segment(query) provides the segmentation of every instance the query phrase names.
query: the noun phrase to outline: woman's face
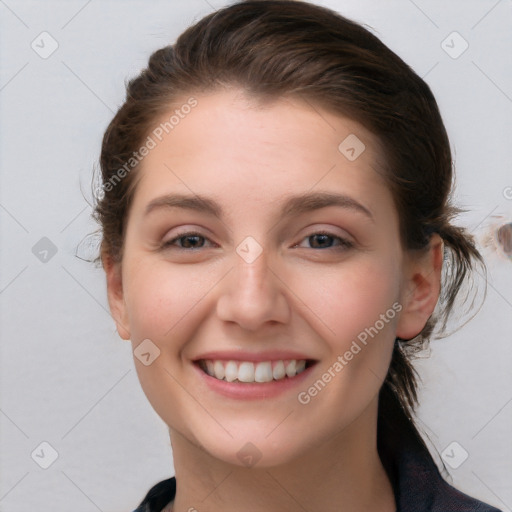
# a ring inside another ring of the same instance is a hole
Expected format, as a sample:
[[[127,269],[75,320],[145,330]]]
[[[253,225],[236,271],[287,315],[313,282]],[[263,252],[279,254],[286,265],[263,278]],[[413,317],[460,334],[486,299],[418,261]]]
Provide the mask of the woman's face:
[[[368,418],[364,413],[374,406],[389,365],[394,341],[405,314],[406,264],[399,238],[398,217],[389,191],[375,169],[381,158],[375,137],[357,123],[304,103],[282,99],[264,108],[235,89],[195,97],[198,103],[169,128],[149,134],[155,143],[137,171],[140,179],[128,217],[119,293],[110,285],[109,298],[121,337],[132,340],[137,371],[143,389],[153,407],[173,431],[216,458],[243,466],[251,459],[264,467],[286,462],[317,447]],[[174,109],[161,120],[168,121]]]

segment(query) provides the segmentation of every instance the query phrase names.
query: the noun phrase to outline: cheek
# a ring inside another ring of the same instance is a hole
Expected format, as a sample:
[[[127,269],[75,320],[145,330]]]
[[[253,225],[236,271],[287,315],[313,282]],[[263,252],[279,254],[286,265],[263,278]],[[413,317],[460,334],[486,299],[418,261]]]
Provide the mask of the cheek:
[[[322,334],[340,349],[367,329],[372,327],[378,322],[377,326],[385,337],[395,326],[399,306],[396,305],[399,297],[399,276],[398,267],[391,262],[386,263],[384,259],[368,258],[360,258],[353,264],[341,265],[328,271],[317,267],[295,279],[295,290],[298,296],[307,298],[305,302],[308,308],[316,314],[322,322]],[[385,316],[383,327],[381,315]]]
[[[146,338],[153,339],[158,345],[160,340],[171,337],[177,329],[182,330],[207,291],[214,283],[209,284],[205,275],[193,270],[192,265],[187,269],[182,266],[174,266],[164,262],[156,262],[152,261],[140,264],[127,269],[127,273],[131,276],[128,287],[124,290],[128,309],[132,340],[139,341]]]
[[[307,381],[298,397],[299,403],[304,405],[309,417],[323,417],[326,424],[338,430],[346,427],[366,409],[378,392],[387,374],[394,344],[397,320],[401,307],[399,303],[399,267],[392,259],[367,257],[358,259],[354,264],[341,265],[330,273],[321,272],[304,275],[300,283],[301,289],[298,293],[309,297],[308,306],[322,321],[316,321],[315,330],[323,339],[325,354],[316,373]],[[337,411],[334,416],[326,415],[327,411]],[[308,322],[315,316],[310,313]]]

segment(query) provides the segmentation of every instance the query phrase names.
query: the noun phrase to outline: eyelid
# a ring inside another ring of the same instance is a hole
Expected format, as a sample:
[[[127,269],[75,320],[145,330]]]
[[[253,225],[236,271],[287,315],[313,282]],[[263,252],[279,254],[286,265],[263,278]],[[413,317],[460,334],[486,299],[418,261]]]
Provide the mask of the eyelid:
[[[203,238],[211,242],[210,238],[198,231],[192,230],[184,230],[183,232],[179,232],[171,238],[167,240],[162,241],[161,246],[162,249],[173,247],[173,244],[182,238],[196,236]],[[190,248],[184,248],[177,246],[175,246],[176,249],[186,251],[192,251],[204,248],[203,247],[188,249]]]
[[[319,230],[314,230],[309,234],[305,235],[301,238],[301,242],[313,236],[319,235],[322,236],[322,235],[327,236],[331,238],[340,240],[340,245],[336,246],[329,247],[322,249],[316,249],[321,251],[336,250],[340,250],[347,249],[351,248],[355,246],[355,242],[348,237],[338,234],[336,234],[331,231],[327,229],[317,229]],[[296,244],[292,247],[297,247],[300,243]],[[312,248],[313,250],[316,248]]]
[[[314,234],[326,234],[330,236],[344,238],[348,239],[355,242],[354,237],[345,229],[339,226],[335,226],[330,224],[320,223],[313,223],[300,230],[300,233],[305,233],[304,237],[305,236],[310,236]]]

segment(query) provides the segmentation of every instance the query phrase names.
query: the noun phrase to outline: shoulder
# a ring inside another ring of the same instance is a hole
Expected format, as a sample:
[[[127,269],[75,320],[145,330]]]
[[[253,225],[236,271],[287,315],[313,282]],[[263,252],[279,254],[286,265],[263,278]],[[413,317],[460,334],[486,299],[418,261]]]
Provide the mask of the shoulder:
[[[174,477],[162,481],[153,486],[148,492],[140,504],[133,512],[163,512],[163,510],[170,502],[174,500],[176,491],[176,481]]]
[[[443,512],[447,511],[468,512],[502,512],[502,511],[492,506],[466,494],[454,487],[444,480],[441,481],[443,482],[439,484],[432,495],[433,498],[432,505],[428,510],[432,512]]]
[[[416,451],[412,451],[402,455],[399,468],[399,483],[396,489],[396,495],[399,512],[502,512],[502,511],[467,494],[457,489],[443,478],[433,460],[425,454]]]
[[[397,507],[397,512],[502,512],[502,511],[459,490],[441,476],[439,469],[422,437],[410,420],[404,414],[402,409],[398,408],[390,417],[383,416],[379,418],[378,433],[378,449],[383,465],[387,471],[394,490]]]

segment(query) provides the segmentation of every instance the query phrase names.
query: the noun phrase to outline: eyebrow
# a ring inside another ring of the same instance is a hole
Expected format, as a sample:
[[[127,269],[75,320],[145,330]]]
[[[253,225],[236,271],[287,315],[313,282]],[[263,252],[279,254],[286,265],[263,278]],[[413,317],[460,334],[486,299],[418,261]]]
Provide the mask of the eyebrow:
[[[347,195],[324,192],[316,192],[287,197],[281,209],[281,217],[289,217],[295,215],[299,215],[330,206],[335,206],[361,213],[373,221],[374,218],[370,210],[354,199]],[[145,209],[144,217],[156,210],[171,208],[179,208],[192,210],[203,213],[213,215],[219,218],[223,218],[223,209],[215,200],[199,195],[170,194],[158,197],[149,202]]]

